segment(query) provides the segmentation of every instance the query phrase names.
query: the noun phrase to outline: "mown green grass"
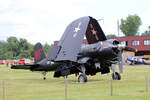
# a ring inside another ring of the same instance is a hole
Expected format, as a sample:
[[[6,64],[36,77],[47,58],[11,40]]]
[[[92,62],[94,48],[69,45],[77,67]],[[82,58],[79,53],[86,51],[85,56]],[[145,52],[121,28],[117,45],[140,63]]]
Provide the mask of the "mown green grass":
[[[68,77],[68,99],[66,100],[150,100],[150,83],[149,86],[149,92],[146,92],[145,81],[145,76],[149,76],[149,84],[150,82],[150,66],[139,65],[137,66],[125,66],[124,69],[124,73],[122,76],[122,80],[118,81],[113,81],[113,96],[110,96],[110,84],[111,74],[107,75],[102,75],[99,73],[95,76],[88,76],[88,82],[84,84],[80,84],[77,82],[77,78],[73,75]],[[2,97],[2,81],[5,81],[6,87],[6,100],[64,100],[65,98],[65,88],[64,79],[62,78],[53,78],[53,72],[47,74],[47,80],[43,80],[42,81],[43,75],[37,72],[33,72],[25,70],[13,70],[9,68],[4,65],[0,65],[0,100]]]

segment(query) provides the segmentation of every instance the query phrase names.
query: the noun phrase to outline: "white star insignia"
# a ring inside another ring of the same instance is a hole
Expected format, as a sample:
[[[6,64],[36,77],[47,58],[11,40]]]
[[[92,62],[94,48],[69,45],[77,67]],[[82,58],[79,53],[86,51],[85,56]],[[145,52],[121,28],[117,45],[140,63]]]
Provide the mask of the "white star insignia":
[[[91,30],[94,36],[95,34],[96,36],[97,30],[96,32],[93,28],[93,30]]]
[[[94,36],[95,36],[96,40],[100,40],[99,39],[96,33],[98,32],[93,29],[91,31]]]
[[[74,29],[74,32],[77,32],[81,29],[78,27]]]
[[[78,31],[80,31],[80,27],[81,23],[82,22],[78,23],[78,28],[77,26],[74,30],[75,33],[73,35],[74,39],[77,35]]]

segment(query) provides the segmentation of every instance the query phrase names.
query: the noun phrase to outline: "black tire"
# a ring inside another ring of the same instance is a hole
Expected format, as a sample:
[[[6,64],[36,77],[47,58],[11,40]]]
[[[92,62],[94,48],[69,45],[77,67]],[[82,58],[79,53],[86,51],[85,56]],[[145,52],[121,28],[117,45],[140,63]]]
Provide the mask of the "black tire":
[[[79,83],[83,83],[87,82],[87,76],[85,74],[81,74],[80,76],[79,74],[78,81]]]
[[[46,80],[46,77],[44,77],[43,80]]]
[[[112,75],[112,79],[115,80],[121,80],[121,75],[117,72],[116,71],[114,75],[114,72]]]

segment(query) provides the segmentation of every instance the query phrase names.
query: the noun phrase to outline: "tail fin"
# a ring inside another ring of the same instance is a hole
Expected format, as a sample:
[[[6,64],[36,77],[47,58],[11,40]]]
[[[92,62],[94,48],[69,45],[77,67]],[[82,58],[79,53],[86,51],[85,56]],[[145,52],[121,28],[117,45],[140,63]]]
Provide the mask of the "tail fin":
[[[39,62],[45,58],[46,58],[45,51],[44,53],[43,46],[42,47],[41,43],[37,43],[34,48],[34,54],[35,64]]]

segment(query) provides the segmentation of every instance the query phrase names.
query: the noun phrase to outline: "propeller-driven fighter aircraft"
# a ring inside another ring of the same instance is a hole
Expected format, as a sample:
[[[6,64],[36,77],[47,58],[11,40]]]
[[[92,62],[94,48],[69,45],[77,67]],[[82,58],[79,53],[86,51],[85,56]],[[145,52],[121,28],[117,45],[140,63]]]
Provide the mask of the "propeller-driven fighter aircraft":
[[[33,71],[42,71],[46,72],[49,71],[55,71],[54,76],[55,77],[62,77],[60,76],[66,77],[72,74],[79,75],[78,80],[78,82],[87,82],[87,75],[96,75],[96,73],[101,72],[101,74],[105,74],[109,73],[111,68],[113,71],[112,78],[115,80],[119,80],[121,79],[120,72],[121,74],[123,72],[122,67],[122,54],[123,50],[131,51],[135,52],[136,50],[132,48],[126,46],[122,46],[118,40],[107,40],[107,39],[103,31],[97,21],[97,20],[91,17],[87,16],[88,17],[83,17],[76,20],[69,24],[59,42],[58,45],[53,46],[53,47],[46,58],[43,53],[42,47],[35,49],[35,57],[36,63],[28,68],[29,69]],[[120,73],[117,72],[116,71],[114,65],[114,64],[118,63]],[[84,37],[86,37],[88,44],[83,44]],[[20,66],[12,66],[13,69],[20,69]],[[78,74],[81,73],[80,75]]]

